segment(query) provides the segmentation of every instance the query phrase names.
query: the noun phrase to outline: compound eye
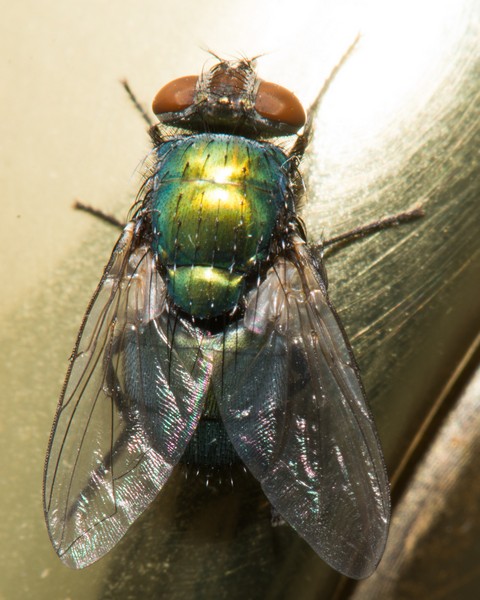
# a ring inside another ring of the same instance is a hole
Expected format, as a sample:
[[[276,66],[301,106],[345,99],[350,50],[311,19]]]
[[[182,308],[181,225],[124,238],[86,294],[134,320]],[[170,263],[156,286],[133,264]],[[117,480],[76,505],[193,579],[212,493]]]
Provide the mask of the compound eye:
[[[152,104],[152,110],[157,115],[165,113],[178,112],[183,110],[193,104],[198,76],[185,76],[174,80],[164,86],[156,95]]]
[[[306,118],[305,112],[298,98],[291,92],[282,86],[269,82],[261,81],[256,95],[255,106],[256,111],[262,116],[270,120],[288,125],[300,129],[305,123]]]

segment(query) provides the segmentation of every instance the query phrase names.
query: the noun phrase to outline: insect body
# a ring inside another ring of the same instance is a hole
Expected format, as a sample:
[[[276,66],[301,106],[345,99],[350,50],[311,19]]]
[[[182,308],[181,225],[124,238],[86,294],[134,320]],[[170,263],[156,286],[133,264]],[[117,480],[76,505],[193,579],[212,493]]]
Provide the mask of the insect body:
[[[311,135],[311,121],[291,91],[258,79],[251,61],[220,62],[200,77],[184,77],[163,87],[152,104],[161,123],[150,130],[154,143],[154,162],[141,191],[137,210],[120,237],[84,319],[56,415],[46,461],[44,495],[46,520],[54,548],[66,564],[80,569],[107,553],[155,498],[180,460],[200,464],[228,464],[241,460],[259,482],[276,511],[334,568],[354,578],[367,577],[375,568],[384,550],[389,520],[389,488],[381,452],[353,356],[329,299],[321,265],[311,251],[296,213],[302,186],[297,168]],[[289,150],[271,139],[296,137]]]

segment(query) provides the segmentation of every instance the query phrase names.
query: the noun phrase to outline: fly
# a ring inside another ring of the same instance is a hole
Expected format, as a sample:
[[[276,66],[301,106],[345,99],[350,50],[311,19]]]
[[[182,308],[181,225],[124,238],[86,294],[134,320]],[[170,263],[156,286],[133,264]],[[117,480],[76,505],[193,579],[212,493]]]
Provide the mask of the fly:
[[[114,547],[162,489],[178,463],[229,465],[241,460],[260,484],[274,509],[330,566],[352,578],[365,578],[375,570],[385,548],[390,516],[389,484],[379,441],[348,340],[328,297],[323,267],[297,213],[303,183],[298,167],[311,138],[313,119],[322,91],[307,116],[298,99],[284,87],[257,78],[253,60],[220,61],[207,72],[174,80],[159,91],[152,104],[159,122],[150,128],[154,159],[138,197],[133,216],[122,232],[83,320],[53,424],[44,474],[44,509],[51,542],[64,564],[80,569],[96,561]]]

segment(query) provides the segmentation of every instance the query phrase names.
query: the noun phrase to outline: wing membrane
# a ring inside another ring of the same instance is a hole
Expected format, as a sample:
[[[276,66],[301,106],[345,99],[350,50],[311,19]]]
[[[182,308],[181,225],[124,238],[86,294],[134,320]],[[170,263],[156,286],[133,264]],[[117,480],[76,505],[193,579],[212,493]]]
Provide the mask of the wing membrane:
[[[374,424],[369,413],[353,356],[335,314],[328,301],[325,284],[321,280],[303,243],[297,243],[291,257],[278,259],[259,288],[249,299],[244,322],[252,337],[250,345],[256,351],[249,365],[241,370],[232,367],[229,376],[237,383],[225,387],[232,390],[221,403],[220,408],[229,436],[239,456],[258,480],[275,508],[329,565],[351,577],[362,578],[373,572],[382,555],[387,535],[390,509],[388,480]]]
[[[200,417],[212,365],[200,347],[202,341],[184,331],[182,344],[176,343],[172,323],[165,301],[165,285],[156,268],[154,258],[148,246],[142,242],[138,223],[130,222],[118,242],[85,317],[74,352],[55,420],[46,461],[44,487],[44,502],[46,519],[53,545],[64,562],[72,567],[81,568],[97,560],[116,544],[130,525],[155,498],[181,457]]]

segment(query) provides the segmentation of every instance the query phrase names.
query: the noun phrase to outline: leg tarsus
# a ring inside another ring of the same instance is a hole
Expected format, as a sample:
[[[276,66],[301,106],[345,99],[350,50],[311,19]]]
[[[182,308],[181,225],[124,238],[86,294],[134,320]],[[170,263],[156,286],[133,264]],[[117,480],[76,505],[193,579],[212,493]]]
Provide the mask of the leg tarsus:
[[[77,200],[72,207],[76,210],[79,210],[88,213],[93,216],[102,220],[118,228],[123,229],[126,225],[120,221],[115,217],[111,215],[107,214],[100,210],[87,205]]]

